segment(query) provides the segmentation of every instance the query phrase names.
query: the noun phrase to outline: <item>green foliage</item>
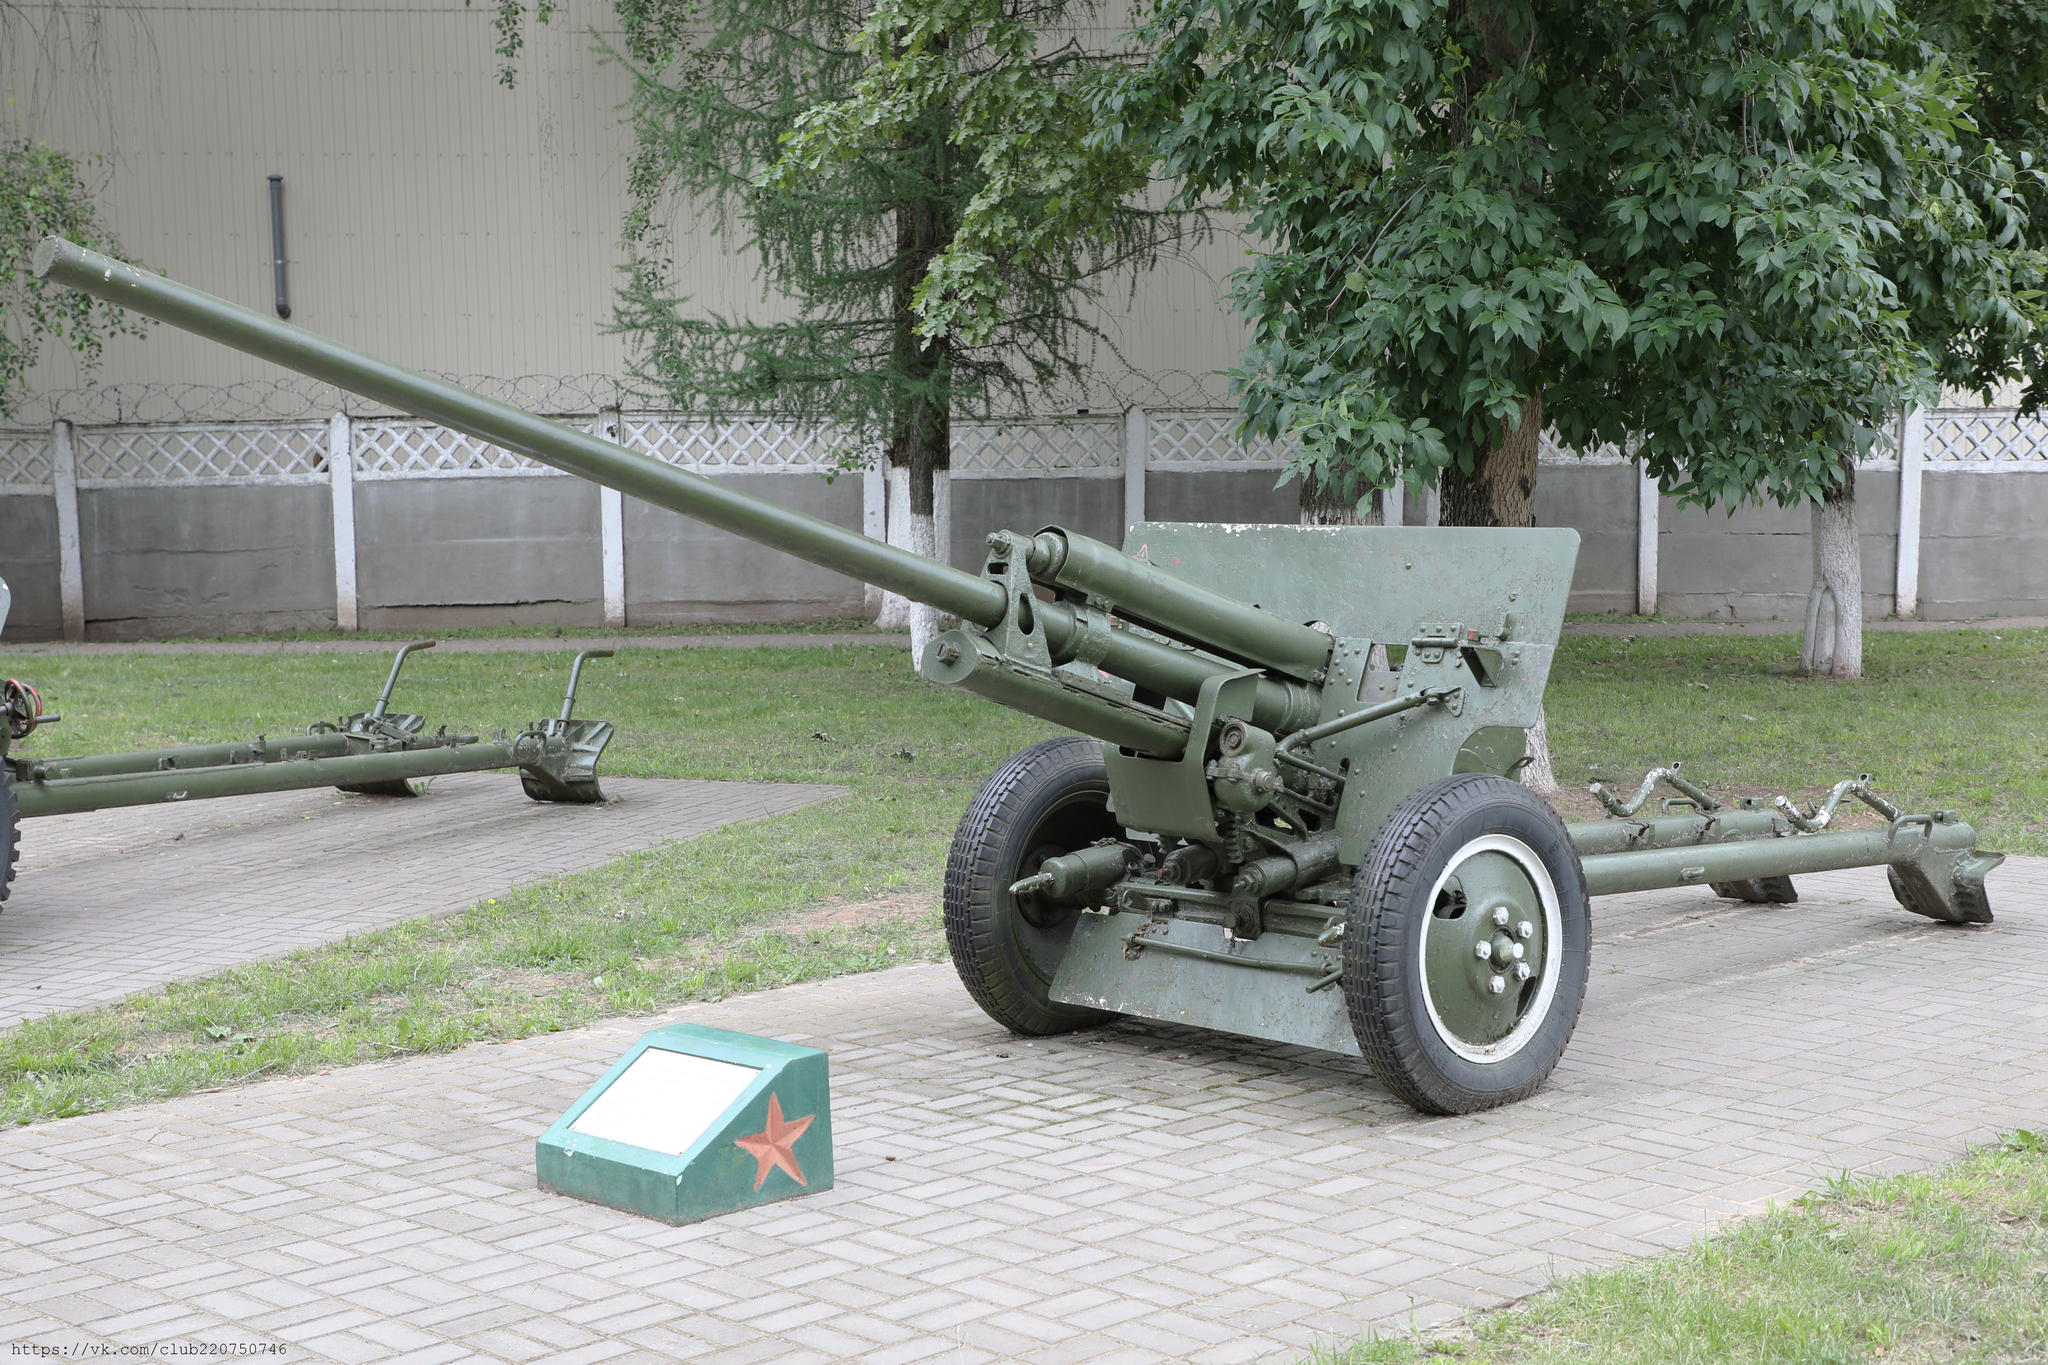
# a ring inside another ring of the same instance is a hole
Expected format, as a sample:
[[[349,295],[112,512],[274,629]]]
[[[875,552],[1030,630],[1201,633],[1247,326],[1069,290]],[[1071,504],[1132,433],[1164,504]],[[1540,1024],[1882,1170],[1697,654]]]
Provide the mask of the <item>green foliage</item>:
[[[24,139],[0,143],[0,420],[17,412],[28,372],[38,360],[46,341],[57,340],[68,346],[88,373],[93,369],[108,337],[117,333],[143,334],[147,321],[76,291],[54,287],[28,274],[29,259],[42,237],[59,234],[81,245],[121,258],[120,246],[101,225],[76,159],[45,144]]]
[[[509,88],[516,85],[518,56],[524,50],[525,38],[526,6],[518,0],[494,0],[492,22],[498,41],[494,51],[502,63],[499,73],[499,83]],[[534,10],[534,19],[543,26],[551,20],[554,7],[552,0],[537,0]],[[464,0],[465,7],[473,6],[474,0]]]
[[[1535,399],[1570,446],[1639,438],[1648,465],[1684,498],[1711,505],[1766,494],[1788,504],[1820,494],[1901,403],[1928,397],[1941,362],[1916,341],[1912,310],[1926,305],[1983,333],[1983,350],[2014,349],[2031,324],[2014,280],[2039,275],[2039,258],[2013,245],[2016,167],[1969,132],[1966,82],[1873,0],[1834,5],[1713,0],[1645,9],[1632,3],[1426,5],[1407,0],[1159,0],[1145,34],[1158,56],[1116,92],[1124,119],[1153,138],[1190,193],[1220,192],[1247,211],[1270,245],[1238,282],[1237,299],[1255,326],[1240,378],[1251,428],[1302,433],[1307,456],[1354,468],[1371,484],[1473,467]],[[1901,295],[1907,265],[1926,300]]]
[[[982,347],[1044,307],[1040,294],[1088,290],[1090,280],[1110,271],[1150,261],[1180,227],[1174,216],[1136,205],[1149,189],[1148,157],[1091,138],[1096,122],[1093,94],[1104,74],[1121,68],[1123,57],[1086,47],[1077,26],[1093,16],[1093,6],[1060,0],[1025,6],[1004,0],[878,0],[852,41],[865,66],[846,98],[808,110],[797,119],[771,183],[787,188],[869,156],[871,147],[895,143],[923,120],[942,114],[953,145],[971,157],[973,192],[959,209],[959,228],[915,288],[920,335]]]
[[[1015,159],[1047,185],[1075,183],[1098,193],[1049,202],[1048,235],[1099,213],[1119,182],[1089,169],[1104,157],[1155,154],[1187,204],[1213,198],[1246,215],[1264,248],[1236,279],[1234,298],[1254,328],[1236,379],[1252,433],[1303,438],[1298,470],[1352,490],[1475,472],[1528,419],[1555,425],[1571,446],[1639,438],[1650,468],[1684,499],[1706,504],[1819,497],[1901,404],[1930,397],[1937,381],[1984,386],[2038,368],[2038,56],[2002,48],[1971,64],[2025,1],[1963,0],[1920,25],[1878,0],[1694,0],[1666,6],[1595,0],[1540,6],[1513,0],[1156,0],[1140,12],[1144,62],[1095,74],[1099,127],[1079,142]],[[928,334],[971,334],[986,322],[988,290],[973,278],[991,240],[1019,233],[973,205],[919,298]],[[1970,117],[1975,88],[1987,90],[1984,127]],[[1943,34],[1966,44],[1960,59],[1943,53]]]
[[[1008,162],[1019,145],[1079,137],[1089,118],[1073,87],[1099,60],[1069,43],[1047,54],[1042,37],[1088,11],[1074,0],[1040,0],[1010,7],[954,3],[913,15],[893,1],[870,10],[864,0],[720,0],[703,11],[704,28],[690,27],[696,8],[660,0],[619,0],[638,148],[631,178],[636,203],[626,227],[635,252],[614,320],[638,344],[637,374],[681,407],[708,413],[759,412],[839,431],[850,463],[867,442],[886,441],[891,465],[945,466],[951,413],[1021,404],[1032,389],[1085,377],[1093,348],[1109,343],[1079,311],[1106,276],[1146,265],[1184,229],[1184,217],[1113,202],[1102,216],[1052,236],[1033,231],[1059,186]],[[678,294],[663,221],[677,199],[710,212],[729,250],[757,258],[764,288],[791,301],[796,318],[776,323],[694,312]],[[967,212],[1007,227],[1002,244],[976,256],[976,277],[993,301],[986,325],[966,334],[919,333],[913,298]]]

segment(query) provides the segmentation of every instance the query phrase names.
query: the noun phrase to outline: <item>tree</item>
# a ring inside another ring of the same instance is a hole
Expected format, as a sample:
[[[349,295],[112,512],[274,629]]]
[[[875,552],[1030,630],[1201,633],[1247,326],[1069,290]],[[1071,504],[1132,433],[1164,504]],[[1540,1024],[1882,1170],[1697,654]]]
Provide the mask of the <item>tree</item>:
[[[144,334],[148,321],[75,291],[52,288],[27,270],[30,255],[42,237],[55,234],[126,260],[116,240],[99,223],[91,196],[74,158],[45,144],[24,138],[0,143],[0,420],[17,413],[29,373],[50,341],[68,346],[88,375],[95,366],[108,337],[119,333]]]
[[[933,511],[950,463],[951,420],[1025,405],[1034,391],[1085,377],[1092,348],[1111,344],[1082,312],[1107,276],[1144,269],[1202,225],[1200,214],[1141,205],[1145,161],[1112,154],[1094,157],[1094,173],[1121,175],[1110,210],[1058,238],[1028,231],[1059,191],[1007,161],[1020,146],[1084,134],[1092,110],[1076,93],[1105,58],[1077,42],[1073,23],[1091,13],[1091,0],[1035,0],[998,6],[934,5],[919,11],[855,0],[615,0],[633,85],[630,109],[637,142],[626,236],[634,254],[613,323],[636,343],[635,376],[680,408],[707,416],[764,415],[830,433],[843,468],[882,458],[902,494],[888,532],[892,543],[943,558]],[[755,256],[766,296],[781,296],[796,317],[772,322],[696,312],[678,291],[665,220],[675,202],[709,212],[730,250]],[[1001,246],[973,259],[998,318],[973,339],[919,333],[915,301],[944,249],[961,250],[960,222],[966,210],[1012,230]],[[524,6],[501,0],[493,13],[508,84],[521,46]],[[889,598],[882,620],[910,626],[916,649],[939,628],[934,611]],[[875,71],[916,69],[918,82],[876,103]]]
[[[2048,143],[2040,93],[2048,76],[2048,8],[2029,0],[1926,0],[1906,8],[1911,25],[1900,38],[1908,62],[1939,53],[1971,87],[1970,124],[1958,129],[1959,164],[1989,172],[1955,177],[1929,212],[1901,203],[1896,213],[1905,230],[1884,252],[1885,272],[1898,282],[1914,340],[1931,360],[1937,380],[1946,388],[1975,391],[1986,398],[2007,380],[2023,379],[2022,408],[2034,412],[2044,398],[2042,329],[1981,316],[2000,297],[1980,282],[1996,280],[2031,316],[2040,285],[2038,264],[2027,257],[2048,241],[2048,195],[2040,168]],[[1840,482],[1812,502],[1814,571],[1802,644],[1801,669],[1810,674],[1853,679],[1862,673],[1862,589],[1853,464],[1845,461]],[[1977,200],[1966,213],[1948,213],[1949,202],[1966,194]],[[1998,248],[1983,238],[1987,225]]]
[[[1236,379],[1251,432],[1300,437],[1302,467],[1349,471],[1358,487],[1437,481],[1445,524],[1530,525],[1539,433],[1548,425],[1579,449],[1632,439],[1667,489],[1700,506],[1816,502],[1839,541],[1855,466],[1895,411],[1961,376],[1978,385],[2032,366],[2041,262],[2028,229],[2033,171],[1968,117],[1973,78],[1943,55],[1939,32],[1876,1],[1531,4],[1521,0],[1153,0],[1139,35],[1150,60],[1105,81],[1098,144],[1151,146],[1188,196],[1216,195],[1247,214],[1264,245],[1233,293],[1254,331]],[[2039,58],[2000,50],[2009,122],[2038,120]],[[1995,36],[2017,4],[1952,0],[1948,28]],[[927,301],[927,327],[973,325],[972,292]]]

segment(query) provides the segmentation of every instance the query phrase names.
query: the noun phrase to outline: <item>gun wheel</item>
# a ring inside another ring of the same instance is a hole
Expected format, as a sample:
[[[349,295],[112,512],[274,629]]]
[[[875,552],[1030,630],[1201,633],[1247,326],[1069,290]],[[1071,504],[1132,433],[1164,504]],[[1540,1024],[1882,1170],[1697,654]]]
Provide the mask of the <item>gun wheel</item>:
[[[1350,1018],[1364,1058],[1391,1092],[1419,1110],[1447,1114],[1465,1113],[1523,1099],[1538,1089],[1559,1060],[1576,1025],[1587,981],[1590,914],[1582,864],[1563,823],[1547,803],[1514,780],[1469,773],[1444,779],[1415,791],[1386,819],[1357,875],[1345,929],[1342,981]]]
[[[1035,895],[1012,898],[1008,887],[1036,872],[1045,859],[1124,833],[1108,806],[1108,783],[1099,741],[1076,736],[1047,741],[1013,755],[984,785],[960,823],[950,849],[944,882],[944,926],[954,966],[971,997],[991,1018],[1017,1034],[1037,1036],[1091,1027],[1114,1017],[1111,1013],[1054,1002],[1049,996],[1052,983],[1082,910],[1082,902]]]
[[[18,854],[18,805],[11,772],[0,765],[0,902],[8,899],[10,884],[15,879]]]

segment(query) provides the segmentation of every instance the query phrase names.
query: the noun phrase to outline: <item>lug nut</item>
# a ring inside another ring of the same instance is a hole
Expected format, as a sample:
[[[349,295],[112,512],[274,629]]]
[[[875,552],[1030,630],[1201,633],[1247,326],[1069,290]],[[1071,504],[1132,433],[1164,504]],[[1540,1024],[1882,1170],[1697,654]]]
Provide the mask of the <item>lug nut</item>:
[[[1517,980],[1526,981],[1533,975],[1532,968],[1525,962],[1518,962],[1514,970]]]
[[[1493,951],[1491,944],[1483,942],[1475,945],[1475,956],[1482,961],[1491,958]]]
[[[1492,916],[1492,922],[1498,927],[1505,927],[1509,921],[1509,913],[1505,907],[1494,909]]]
[[[1525,940],[1532,937],[1535,931],[1533,923],[1527,920],[1523,920],[1516,927],[1517,935]]]
[[[1505,981],[1502,976],[1496,975],[1490,978],[1488,990],[1494,994],[1498,995],[1503,993],[1505,989]]]

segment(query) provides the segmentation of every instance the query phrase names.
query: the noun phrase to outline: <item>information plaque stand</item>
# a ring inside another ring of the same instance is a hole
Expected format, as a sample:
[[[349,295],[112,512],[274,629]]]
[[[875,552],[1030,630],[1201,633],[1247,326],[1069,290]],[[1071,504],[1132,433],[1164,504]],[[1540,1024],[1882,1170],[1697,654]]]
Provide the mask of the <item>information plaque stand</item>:
[[[543,1188],[677,1225],[827,1189],[834,1184],[826,1052],[714,1028],[679,1023],[645,1034],[537,1142],[536,1173]]]

